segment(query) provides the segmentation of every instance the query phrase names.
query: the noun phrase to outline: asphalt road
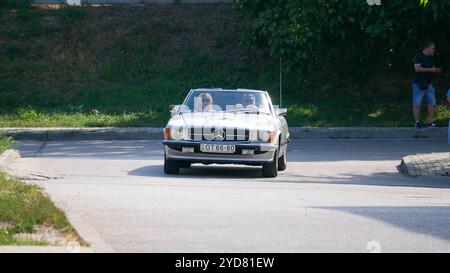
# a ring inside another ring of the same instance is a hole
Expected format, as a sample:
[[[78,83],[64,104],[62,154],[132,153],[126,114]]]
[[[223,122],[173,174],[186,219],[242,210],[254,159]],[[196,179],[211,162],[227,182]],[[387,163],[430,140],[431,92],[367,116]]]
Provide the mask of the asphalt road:
[[[353,252],[379,251],[383,252],[450,251],[450,179],[439,177],[407,178],[396,170],[402,156],[422,152],[442,152],[448,149],[445,140],[315,140],[295,141],[289,146],[287,170],[274,179],[261,178],[259,168],[227,165],[195,166],[175,176],[163,175],[162,148],[158,141],[115,141],[23,142],[18,146],[23,157],[12,165],[12,170],[29,178],[31,183],[42,185],[52,198],[72,217],[82,218],[114,251],[123,252]]]

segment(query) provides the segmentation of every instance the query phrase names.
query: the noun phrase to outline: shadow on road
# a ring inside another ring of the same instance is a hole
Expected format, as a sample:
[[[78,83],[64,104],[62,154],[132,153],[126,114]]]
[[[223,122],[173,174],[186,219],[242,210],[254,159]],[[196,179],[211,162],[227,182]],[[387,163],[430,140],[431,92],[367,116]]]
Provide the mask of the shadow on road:
[[[351,161],[400,161],[402,157],[412,154],[438,152],[447,151],[448,149],[446,142],[440,139],[380,139],[358,140],[351,140],[340,139],[336,140],[294,140],[288,147],[288,162],[328,162]]]
[[[375,173],[368,175],[364,175],[348,173],[341,173],[334,176],[309,176],[297,174],[292,174],[282,175],[277,178],[277,183],[298,183],[321,184],[348,185],[384,186],[397,187],[413,187],[436,188],[450,188],[450,179],[442,177],[425,176],[421,177],[407,177],[400,173],[381,172],[379,173]]]
[[[374,219],[386,223],[400,227],[409,231],[431,236],[433,236],[450,241],[450,230],[448,227],[450,224],[450,206],[429,206],[425,207],[409,206],[373,206],[371,207],[313,207],[319,209],[336,210]]]
[[[350,161],[354,160],[359,161],[381,161],[392,160],[399,161],[404,156],[409,154],[424,153],[447,151],[448,147],[446,142],[442,140],[428,139],[424,140],[416,139],[400,140],[372,139],[374,140],[293,140],[288,147],[288,162],[329,162]],[[51,141],[46,143],[42,142],[22,142],[17,146],[23,156],[27,157],[68,158],[113,159],[124,160],[163,159],[163,147],[159,141],[155,140],[129,141],[111,141],[93,140],[91,141]]]
[[[163,152],[162,145],[157,141],[149,141],[145,140],[141,141],[112,141],[94,140],[92,141],[65,141],[31,142],[20,143],[18,147],[23,157],[31,157],[35,156],[43,158],[73,158],[94,159],[117,160],[131,160],[154,159],[159,159],[163,158]]]
[[[256,179],[262,177],[260,167],[252,167],[246,166],[242,167],[238,166],[210,166],[194,165],[188,169],[184,168],[180,169],[180,174],[176,175],[166,175],[163,170],[163,165],[151,165],[132,170],[128,172],[128,175],[135,176],[162,177],[169,177],[174,179],[179,178],[207,178],[222,179],[235,178]]]
[[[382,172],[365,175],[350,173],[339,173],[335,175],[323,175],[311,176],[288,172],[280,172],[277,178],[262,178],[260,167],[225,165],[227,166],[214,165],[210,166],[194,165],[188,169],[181,169],[179,175],[166,175],[163,171],[163,165],[150,165],[129,171],[127,175],[135,176],[158,177],[175,179],[198,178],[227,179],[232,178],[237,179],[241,178],[251,182],[289,183],[302,184],[318,184],[341,185],[364,185],[369,186],[404,187],[444,188],[450,188],[450,179],[442,177],[407,177],[400,173],[390,172]]]

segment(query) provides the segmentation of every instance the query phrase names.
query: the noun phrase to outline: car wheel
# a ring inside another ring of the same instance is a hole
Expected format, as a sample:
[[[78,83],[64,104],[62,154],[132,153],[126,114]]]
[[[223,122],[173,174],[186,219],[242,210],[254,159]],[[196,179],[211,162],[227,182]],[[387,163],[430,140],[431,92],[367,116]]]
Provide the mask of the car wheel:
[[[278,166],[278,150],[276,150],[274,154],[274,157],[272,162],[268,163],[264,163],[262,167],[262,176],[265,177],[276,177],[278,173],[277,174]]]
[[[178,161],[174,160],[170,160],[165,157],[164,162],[164,172],[167,174],[178,174],[179,172],[180,166]]]
[[[287,165],[287,151],[285,151],[285,152],[278,160],[278,171],[284,171],[286,169]]]
[[[191,162],[185,161],[181,161],[179,162],[178,163],[180,168],[190,168],[191,166]]]

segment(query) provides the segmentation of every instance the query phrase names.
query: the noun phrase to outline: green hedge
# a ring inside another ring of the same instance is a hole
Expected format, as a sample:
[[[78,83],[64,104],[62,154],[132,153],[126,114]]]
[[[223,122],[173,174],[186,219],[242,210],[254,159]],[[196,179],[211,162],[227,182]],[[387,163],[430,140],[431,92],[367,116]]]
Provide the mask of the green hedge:
[[[358,79],[364,79],[375,70],[403,69],[410,68],[411,58],[425,40],[434,40],[437,44],[440,55],[438,59],[443,63],[450,60],[448,45],[449,39],[448,35],[450,22],[450,1],[440,0],[381,0],[381,5],[370,5],[364,0],[236,0],[237,4],[247,11],[255,18],[252,31],[248,38],[252,44],[269,51],[272,55],[284,58],[292,66],[298,66],[304,69],[313,70],[322,65],[330,65],[336,68],[340,72]]]

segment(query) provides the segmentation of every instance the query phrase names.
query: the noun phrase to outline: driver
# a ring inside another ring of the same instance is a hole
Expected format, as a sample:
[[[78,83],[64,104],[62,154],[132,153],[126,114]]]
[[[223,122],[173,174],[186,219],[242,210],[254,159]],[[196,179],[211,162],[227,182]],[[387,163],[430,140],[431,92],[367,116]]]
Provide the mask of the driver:
[[[210,93],[203,93],[199,95],[199,97],[201,100],[201,111],[204,112],[210,112],[214,111],[213,106],[213,99]]]

